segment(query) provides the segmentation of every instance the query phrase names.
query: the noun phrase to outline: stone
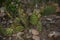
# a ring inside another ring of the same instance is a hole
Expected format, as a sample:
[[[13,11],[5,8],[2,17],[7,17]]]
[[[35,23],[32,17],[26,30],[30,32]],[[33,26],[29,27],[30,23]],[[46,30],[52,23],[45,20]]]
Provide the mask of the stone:
[[[40,40],[40,37],[38,36],[34,36],[33,34],[32,38],[35,40]]]
[[[39,35],[39,32],[37,30],[33,29],[32,30],[32,34],[35,35]]]

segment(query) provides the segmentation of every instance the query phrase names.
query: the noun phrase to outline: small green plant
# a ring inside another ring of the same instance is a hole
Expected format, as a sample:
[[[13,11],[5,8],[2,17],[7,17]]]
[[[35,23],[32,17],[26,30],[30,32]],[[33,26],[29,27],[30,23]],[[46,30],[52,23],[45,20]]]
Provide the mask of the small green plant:
[[[0,24],[0,33],[3,34],[4,30]]]
[[[3,33],[4,36],[11,36],[13,33],[13,29],[12,28],[8,28],[6,29],[2,29],[4,30]]]
[[[9,12],[12,17],[14,17],[19,14],[17,10],[18,10],[18,6],[20,2],[17,0],[6,0],[6,1],[5,5],[6,3],[5,7],[8,12]]]
[[[24,27],[22,26],[18,26],[13,30],[16,32],[20,32],[24,30]]]
[[[56,12],[56,8],[52,6],[46,6],[41,14],[43,16],[47,16],[55,13]]]

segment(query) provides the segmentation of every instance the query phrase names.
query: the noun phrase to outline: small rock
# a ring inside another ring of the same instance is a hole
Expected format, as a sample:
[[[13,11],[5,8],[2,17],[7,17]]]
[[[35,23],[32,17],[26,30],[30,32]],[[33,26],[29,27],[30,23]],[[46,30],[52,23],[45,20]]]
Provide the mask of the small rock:
[[[32,30],[33,29],[29,29],[29,33],[31,34]]]
[[[33,29],[32,30],[32,34],[35,35],[39,35],[39,32],[37,30]]]
[[[50,21],[53,19],[49,18],[45,18]]]
[[[32,38],[35,40],[40,40],[40,37],[38,36],[33,36]]]
[[[18,31],[17,36],[23,35],[25,33],[21,32],[19,32]]]
[[[60,19],[60,16],[56,16],[57,19]]]

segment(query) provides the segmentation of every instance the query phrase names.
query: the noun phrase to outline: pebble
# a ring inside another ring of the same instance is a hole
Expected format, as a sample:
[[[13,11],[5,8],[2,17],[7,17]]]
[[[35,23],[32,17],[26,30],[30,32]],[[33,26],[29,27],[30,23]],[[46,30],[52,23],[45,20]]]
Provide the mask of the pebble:
[[[37,30],[33,29],[32,30],[32,34],[35,35],[39,35],[39,32]]]
[[[34,34],[32,38],[35,40],[40,40],[40,37],[38,36],[34,36]]]

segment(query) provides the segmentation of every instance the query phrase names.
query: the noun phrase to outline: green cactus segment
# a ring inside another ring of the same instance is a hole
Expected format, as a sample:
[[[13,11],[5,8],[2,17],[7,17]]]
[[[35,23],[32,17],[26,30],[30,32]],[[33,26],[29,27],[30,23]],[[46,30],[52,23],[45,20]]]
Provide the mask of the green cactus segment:
[[[38,31],[42,31],[42,25],[40,21],[39,21],[37,25]]]
[[[12,35],[13,31],[13,29],[11,28],[7,28],[6,31],[7,35]]]
[[[6,36],[11,36],[13,33],[13,29],[12,28],[8,28],[3,31],[3,35],[5,36],[8,35]]]
[[[38,16],[36,14],[32,14],[30,18],[30,23],[34,25],[36,25],[38,22]]]

